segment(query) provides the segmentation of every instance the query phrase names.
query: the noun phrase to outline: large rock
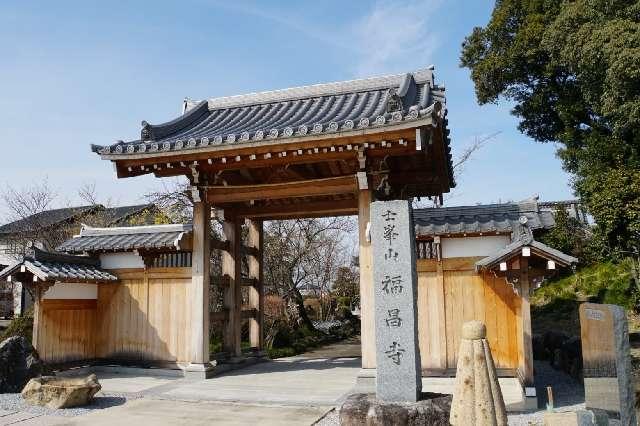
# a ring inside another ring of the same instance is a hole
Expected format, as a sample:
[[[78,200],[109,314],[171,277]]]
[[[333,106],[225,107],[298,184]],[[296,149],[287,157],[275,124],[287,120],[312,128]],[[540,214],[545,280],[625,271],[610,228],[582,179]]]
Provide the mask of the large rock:
[[[7,339],[0,343],[0,393],[15,393],[20,392],[28,381],[32,378],[40,376],[43,371],[43,364],[35,350],[28,340],[23,337],[16,336]]]
[[[342,405],[339,413],[341,426],[416,426],[421,425],[448,426],[451,403],[451,395],[422,394],[422,399],[416,402],[400,403],[393,403],[377,400],[374,394],[352,394]]]
[[[39,378],[31,379],[22,391],[23,398],[30,404],[37,405],[46,406],[53,409],[74,407],[88,405],[91,401],[93,397],[101,388],[96,376],[93,374],[85,378],[61,378],[50,376],[44,376]]]

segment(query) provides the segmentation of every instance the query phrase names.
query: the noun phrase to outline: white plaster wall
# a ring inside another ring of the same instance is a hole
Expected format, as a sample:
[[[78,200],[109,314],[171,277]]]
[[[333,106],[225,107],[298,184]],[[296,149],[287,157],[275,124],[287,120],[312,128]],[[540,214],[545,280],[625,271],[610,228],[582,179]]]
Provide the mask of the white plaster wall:
[[[462,257],[487,256],[504,247],[510,243],[510,237],[506,235],[495,235],[491,236],[466,237],[454,238],[441,238],[442,258]]]
[[[70,283],[57,283],[48,289],[43,296],[44,299],[97,299],[98,289],[96,284]]]
[[[140,268],[144,268],[144,262],[142,257],[132,252],[124,252],[120,253],[115,253],[101,254],[100,257],[101,267],[104,269],[117,269]]]

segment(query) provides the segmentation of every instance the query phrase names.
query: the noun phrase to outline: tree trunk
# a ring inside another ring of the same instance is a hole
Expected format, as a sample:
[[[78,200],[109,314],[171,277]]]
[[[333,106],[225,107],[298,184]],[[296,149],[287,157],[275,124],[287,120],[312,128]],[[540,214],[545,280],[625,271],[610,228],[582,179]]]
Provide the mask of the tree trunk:
[[[298,288],[294,288],[293,293],[294,301],[298,310],[298,314],[301,320],[302,324],[310,330],[315,331],[315,327],[314,327],[313,323],[308,316],[306,310],[304,306],[304,299]]]

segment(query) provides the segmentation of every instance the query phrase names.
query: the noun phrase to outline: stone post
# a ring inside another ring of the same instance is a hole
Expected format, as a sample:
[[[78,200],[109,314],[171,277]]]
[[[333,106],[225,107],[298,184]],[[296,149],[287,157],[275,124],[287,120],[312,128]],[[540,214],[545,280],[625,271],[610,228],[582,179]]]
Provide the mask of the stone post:
[[[462,337],[459,349],[455,388],[451,407],[450,420],[451,425],[486,425],[507,426],[506,410],[490,348],[486,336],[486,327],[481,321],[471,321],[464,324],[462,328]]]
[[[417,321],[417,284],[415,238],[410,202],[406,200],[380,201],[371,204],[371,240],[373,255],[373,278],[375,307],[376,363],[376,393],[379,400],[392,402],[416,402],[421,396],[421,376]]]

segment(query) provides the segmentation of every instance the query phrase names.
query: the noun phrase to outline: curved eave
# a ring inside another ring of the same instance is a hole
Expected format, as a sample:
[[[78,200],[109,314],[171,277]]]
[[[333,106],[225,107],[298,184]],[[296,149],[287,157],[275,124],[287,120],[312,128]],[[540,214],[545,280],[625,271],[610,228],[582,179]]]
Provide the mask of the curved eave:
[[[177,155],[198,154],[217,153],[233,151],[241,149],[245,150],[277,145],[303,143],[313,141],[335,140],[359,136],[368,136],[428,126],[435,128],[439,127],[440,120],[434,107],[429,113],[417,119],[359,129],[330,132],[302,136],[280,137],[270,139],[242,141],[238,141],[231,143],[222,143],[218,145],[199,146],[185,149],[154,152],[118,153],[101,153],[103,146],[92,145],[92,151],[98,153],[102,159],[114,161],[171,157]]]

